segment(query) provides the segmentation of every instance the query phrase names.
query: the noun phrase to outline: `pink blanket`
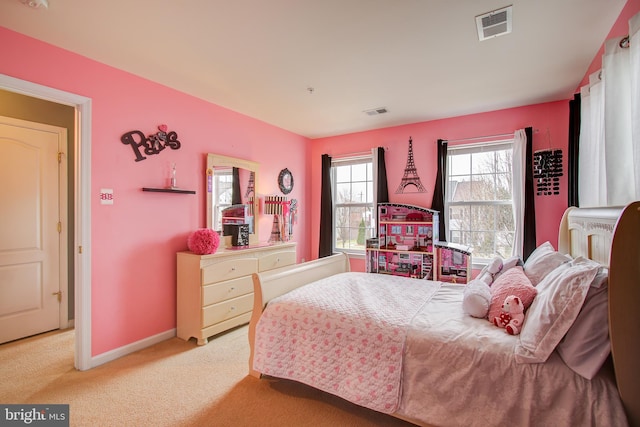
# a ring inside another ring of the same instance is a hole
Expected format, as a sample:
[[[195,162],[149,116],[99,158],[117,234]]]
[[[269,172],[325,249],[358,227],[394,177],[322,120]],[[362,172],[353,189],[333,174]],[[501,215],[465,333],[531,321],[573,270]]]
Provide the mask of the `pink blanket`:
[[[381,412],[392,413],[398,408],[401,391],[403,353],[408,326],[420,309],[439,289],[441,283],[393,276],[352,272],[339,274],[304,286],[275,299],[269,303],[257,326],[254,362],[254,369],[267,375],[295,380],[336,395],[355,403]]]

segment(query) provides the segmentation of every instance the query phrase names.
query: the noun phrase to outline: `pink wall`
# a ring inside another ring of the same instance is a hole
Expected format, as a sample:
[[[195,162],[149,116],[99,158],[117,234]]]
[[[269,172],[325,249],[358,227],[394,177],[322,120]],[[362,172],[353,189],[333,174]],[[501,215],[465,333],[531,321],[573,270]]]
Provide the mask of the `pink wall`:
[[[407,203],[427,207],[431,206],[436,173],[437,138],[452,140],[471,137],[512,133],[518,128],[533,127],[533,149],[560,148],[566,153],[568,129],[568,101],[555,102],[426,122],[320,139],[312,141],[310,170],[315,178],[311,180],[312,205],[310,222],[311,250],[316,258],[318,245],[320,176],[321,154],[336,156],[365,151],[380,146],[387,147],[386,162],[390,201],[397,203]],[[567,206],[567,181],[566,175],[561,178],[561,194],[556,196],[536,196],[536,223],[538,244],[548,240],[556,247],[558,228],[562,215]],[[402,178],[407,159],[409,136],[413,139],[414,161],[421,181],[428,193],[394,194]],[[352,259],[351,263],[353,271],[364,271],[364,261]],[[563,162],[565,172],[567,159],[564,155]]]
[[[92,99],[92,160],[91,164],[92,214],[92,350],[93,356],[175,328],[176,271],[175,252],[187,249],[186,238],[193,229],[206,226],[204,173],[206,153],[211,152],[249,159],[261,163],[258,194],[280,194],[277,182],[278,171],[286,167],[294,173],[295,185],[290,197],[300,201],[298,222],[294,230],[294,240],[298,242],[298,259],[310,258],[306,219],[310,208],[307,187],[308,139],[124,72],[0,27],[0,73],[88,97]],[[138,129],[147,135],[155,132],[162,122],[177,133],[182,146],[179,150],[166,150],[137,163],[131,147],[120,142],[121,134]],[[141,187],[165,186],[171,161],[177,164],[178,187],[196,190],[197,195],[185,195],[141,192]],[[113,188],[115,201],[112,206],[100,204],[98,195],[101,188]],[[266,216],[260,223],[260,240],[267,241],[271,230],[271,218]]]

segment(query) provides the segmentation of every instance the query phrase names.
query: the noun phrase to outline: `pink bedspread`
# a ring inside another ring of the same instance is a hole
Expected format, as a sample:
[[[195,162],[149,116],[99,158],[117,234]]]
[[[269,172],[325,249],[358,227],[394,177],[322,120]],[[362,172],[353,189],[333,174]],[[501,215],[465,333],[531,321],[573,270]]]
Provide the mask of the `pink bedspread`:
[[[392,413],[398,409],[402,387],[402,362],[407,330],[413,318],[438,290],[442,283],[429,281],[363,273],[350,272],[336,275],[304,286],[270,301],[257,326],[254,368],[266,375],[295,380],[336,395],[355,403],[385,413]]]

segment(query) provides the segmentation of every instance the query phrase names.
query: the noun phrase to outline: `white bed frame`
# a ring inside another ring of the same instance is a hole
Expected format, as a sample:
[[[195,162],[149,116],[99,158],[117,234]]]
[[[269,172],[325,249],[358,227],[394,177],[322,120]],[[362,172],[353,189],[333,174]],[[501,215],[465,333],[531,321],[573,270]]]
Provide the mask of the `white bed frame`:
[[[609,325],[613,359],[618,389],[631,426],[640,426],[640,370],[638,366],[640,358],[640,202],[635,202],[623,208],[568,208],[563,217],[559,231],[558,250],[576,257],[580,255],[592,259],[609,268]],[[255,329],[262,312],[270,300],[296,288],[328,276],[349,270],[349,260],[345,254],[339,254],[254,275],[254,306],[249,328],[249,338],[251,349],[248,372],[259,379],[262,374],[253,369]]]

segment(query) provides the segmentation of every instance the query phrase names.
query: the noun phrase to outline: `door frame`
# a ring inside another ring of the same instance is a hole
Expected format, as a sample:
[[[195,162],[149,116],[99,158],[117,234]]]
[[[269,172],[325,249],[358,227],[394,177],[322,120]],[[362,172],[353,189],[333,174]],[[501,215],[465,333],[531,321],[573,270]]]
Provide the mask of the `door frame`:
[[[87,370],[95,366],[91,353],[91,209],[91,105],[92,99],[86,97],[0,74],[0,88],[5,90],[70,106],[75,107],[74,149],[75,154],[74,175],[74,210],[75,214],[74,233],[74,241],[69,243],[74,246],[74,267],[75,311],[74,315],[75,337],[74,366],[79,370]]]

